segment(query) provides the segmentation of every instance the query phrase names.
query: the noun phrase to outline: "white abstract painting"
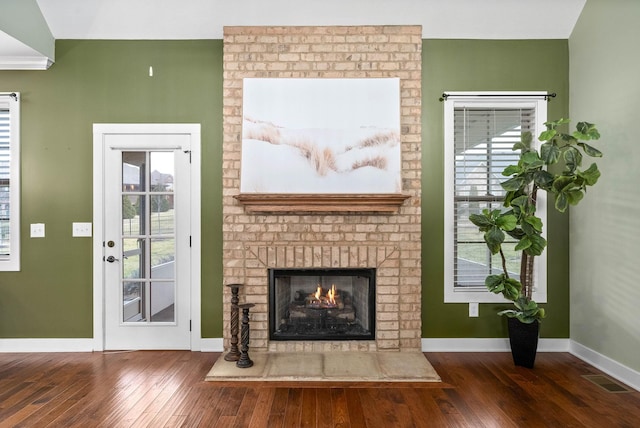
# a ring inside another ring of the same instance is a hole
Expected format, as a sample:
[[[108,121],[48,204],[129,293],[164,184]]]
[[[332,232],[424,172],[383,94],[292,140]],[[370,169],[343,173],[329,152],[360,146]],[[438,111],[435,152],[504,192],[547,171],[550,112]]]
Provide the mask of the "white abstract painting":
[[[338,79],[274,78],[245,78],[243,82],[243,116],[241,172],[241,193],[401,193],[400,104],[400,84],[398,78]]]

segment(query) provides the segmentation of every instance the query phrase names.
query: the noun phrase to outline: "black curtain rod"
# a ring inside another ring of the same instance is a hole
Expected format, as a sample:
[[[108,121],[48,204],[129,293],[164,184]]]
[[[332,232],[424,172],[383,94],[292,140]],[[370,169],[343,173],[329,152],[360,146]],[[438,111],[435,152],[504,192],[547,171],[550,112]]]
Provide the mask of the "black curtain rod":
[[[15,101],[19,100],[17,99],[17,95],[14,91],[14,93],[10,93],[9,96],[10,97],[14,99]]]
[[[496,98],[501,97],[525,97],[540,96],[544,96],[544,100],[550,101],[551,98],[555,98],[557,94],[555,93],[548,93],[546,94],[533,95],[531,94],[503,94],[499,95],[493,94],[455,94],[454,96],[482,97],[492,97]],[[452,94],[443,93],[439,101],[445,101]]]

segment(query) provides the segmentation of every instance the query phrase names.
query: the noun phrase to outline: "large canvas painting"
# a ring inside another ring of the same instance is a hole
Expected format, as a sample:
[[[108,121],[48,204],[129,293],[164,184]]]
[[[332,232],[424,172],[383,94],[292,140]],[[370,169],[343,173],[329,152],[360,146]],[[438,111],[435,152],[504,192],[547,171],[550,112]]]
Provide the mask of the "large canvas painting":
[[[401,193],[400,104],[400,84],[397,78],[338,79],[274,78],[245,78],[243,82],[243,116],[241,172],[241,193],[317,193],[328,194],[397,193]]]

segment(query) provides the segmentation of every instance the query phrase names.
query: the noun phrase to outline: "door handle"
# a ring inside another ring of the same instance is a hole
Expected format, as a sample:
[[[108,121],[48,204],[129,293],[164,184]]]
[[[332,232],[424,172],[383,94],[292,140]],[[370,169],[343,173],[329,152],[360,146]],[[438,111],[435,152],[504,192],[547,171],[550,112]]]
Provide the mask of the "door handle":
[[[113,255],[109,255],[111,256],[108,256],[105,260],[110,263],[113,263],[115,261],[119,261],[119,259],[116,259]]]

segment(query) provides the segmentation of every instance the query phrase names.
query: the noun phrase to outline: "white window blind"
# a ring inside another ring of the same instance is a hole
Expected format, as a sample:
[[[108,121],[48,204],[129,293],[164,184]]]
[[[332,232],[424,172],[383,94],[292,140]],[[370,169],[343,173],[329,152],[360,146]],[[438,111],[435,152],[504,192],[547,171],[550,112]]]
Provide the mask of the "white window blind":
[[[20,163],[20,126],[19,93],[0,93],[0,271],[18,271],[20,267],[20,197],[19,193]]]
[[[525,108],[456,107],[454,111],[454,148],[455,152],[454,207],[454,240],[456,244],[454,251],[454,287],[475,287],[484,288],[484,280],[487,275],[501,272],[501,262],[498,255],[492,256],[485,243],[482,235],[468,219],[470,214],[479,213],[484,209],[498,209],[502,206],[505,193],[500,184],[506,178],[501,174],[505,167],[511,164],[517,164],[519,153],[512,150],[513,145],[521,139],[522,131],[535,132],[535,108]],[[508,250],[511,246],[505,246],[509,269],[511,276],[517,279],[519,274],[519,254]],[[508,237],[506,242],[514,242]]]
[[[10,137],[11,133],[10,114],[8,107],[0,107],[0,255],[6,256],[10,255],[10,197],[10,170],[11,166]]]

